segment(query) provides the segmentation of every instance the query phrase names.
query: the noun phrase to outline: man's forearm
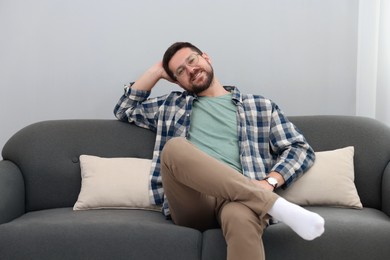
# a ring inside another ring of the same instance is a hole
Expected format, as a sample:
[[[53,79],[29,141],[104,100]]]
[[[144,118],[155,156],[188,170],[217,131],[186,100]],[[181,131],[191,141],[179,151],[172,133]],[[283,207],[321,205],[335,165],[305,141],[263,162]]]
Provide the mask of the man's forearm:
[[[161,62],[158,62],[143,73],[139,79],[135,81],[135,82],[132,86],[133,89],[141,90],[146,91],[151,91],[152,89],[160,79],[164,79],[172,81],[170,79],[163,68]]]
[[[151,91],[152,89],[160,79],[155,73],[155,72],[148,70],[137,80],[135,82],[132,86],[133,89],[141,90],[146,91]]]

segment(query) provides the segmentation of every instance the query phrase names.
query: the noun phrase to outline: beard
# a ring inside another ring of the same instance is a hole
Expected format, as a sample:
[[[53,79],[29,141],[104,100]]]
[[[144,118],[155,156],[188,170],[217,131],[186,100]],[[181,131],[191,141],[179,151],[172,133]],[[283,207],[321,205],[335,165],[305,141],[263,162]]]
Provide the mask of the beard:
[[[203,70],[203,71],[205,74],[205,80],[203,80],[203,83],[197,84],[192,84],[191,89],[191,90],[194,94],[198,94],[208,89],[213,81],[214,77],[214,74],[213,69],[210,65],[210,71]]]

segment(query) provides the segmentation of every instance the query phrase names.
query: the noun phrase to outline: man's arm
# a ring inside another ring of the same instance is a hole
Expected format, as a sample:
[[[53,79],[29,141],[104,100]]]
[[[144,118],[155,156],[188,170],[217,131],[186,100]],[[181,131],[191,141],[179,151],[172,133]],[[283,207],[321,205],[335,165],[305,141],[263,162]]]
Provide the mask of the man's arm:
[[[269,184],[266,180],[260,180],[252,179],[252,182],[256,184],[257,186],[267,190],[271,190],[272,192],[274,189],[274,187]],[[278,187],[277,188],[281,187],[285,182],[284,178],[283,177],[280,173],[273,171],[268,174],[267,177],[271,177],[276,179],[278,183]]]
[[[166,96],[148,99],[148,98],[152,90],[160,79],[165,79],[172,82],[162,66],[162,61],[155,64],[142,74],[140,78],[129,86],[125,88],[125,92],[119,100],[114,109],[114,113],[117,118],[122,121],[126,121],[137,124],[139,126],[153,130],[157,129],[156,128],[155,116],[158,111],[159,106],[164,102]]]
[[[146,71],[142,75],[132,86],[133,90],[134,89],[146,91],[151,91],[152,89],[160,79],[165,79],[171,82],[173,82],[167,74],[163,68],[162,63],[163,62],[158,62]]]
[[[273,104],[272,122],[270,132],[270,143],[271,149],[279,156],[271,171],[280,174],[284,180],[283,186],[287,187],[295,180],[305,172],[313,165],[315,158],[315,153],[302,134],[284,115],[277,105]]]

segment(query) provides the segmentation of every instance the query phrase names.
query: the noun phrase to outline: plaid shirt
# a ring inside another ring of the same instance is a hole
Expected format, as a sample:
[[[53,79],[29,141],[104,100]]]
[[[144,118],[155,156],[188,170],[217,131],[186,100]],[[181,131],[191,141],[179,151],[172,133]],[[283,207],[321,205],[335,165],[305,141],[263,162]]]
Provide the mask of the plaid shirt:
[[[242,95],[236,87],[224,87],[232,93],[232,100],[237,107],[237,116],[240,157],[243,174],[250,178],[261,180],[271,171],[276,171],[284,177],[285,182],[284,187],[288,186],[313,164],[315,157],[314,152],[298,129],[287,119],[275,103],[258,95]],[[173,137],[188,137],[193,102],[197,99],[196,95],[188,92],[173,92],[164,96],[149,99],[150,91],[143,91],[132,89],[131,85],[125,88],[125,92],[114,109],[115,116],[120,120],[129,122],[156,132],[156,138],[153,155],[151,172],[150,193],[152,204],[161,205],[164,201],[164,195],[160,173],[160,153],[168,140]],[[168,204],[164,203],[163,207],[165,215],[169,214]]]

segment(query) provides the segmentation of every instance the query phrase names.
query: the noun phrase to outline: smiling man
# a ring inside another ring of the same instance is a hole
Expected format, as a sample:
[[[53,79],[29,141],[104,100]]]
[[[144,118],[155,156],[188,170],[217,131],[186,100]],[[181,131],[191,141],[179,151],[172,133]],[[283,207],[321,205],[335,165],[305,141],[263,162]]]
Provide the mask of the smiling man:
[[[315,154],[303,136],[285,116],[276,104],[262,96],[241,94],[237,88],[222,85],[215,76],[210,57],[189,42],[177,42],[168,48],[162,60],[151,67],[135,82],[127,86],[114,111],[118,120],[127,121],[156,132],[156,140],[153,157],[150,188],[153,203],[163,206],[163,214],[170,216],[175,224],[203,230],[221,226],[227,245],[227,259],[265,259],[261,236],[271,217],[283,222],[304,239],[311,240],[320,236],[324,231],[324,219],[319,215],[287,201],[275,194],[274,190],[281,187],[287,187],[307,170],[314,162]],[[151,91],[162,78],[180,86],[184,91],[171,93],[161,97],[149,98]]]

